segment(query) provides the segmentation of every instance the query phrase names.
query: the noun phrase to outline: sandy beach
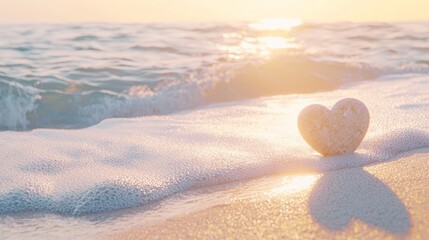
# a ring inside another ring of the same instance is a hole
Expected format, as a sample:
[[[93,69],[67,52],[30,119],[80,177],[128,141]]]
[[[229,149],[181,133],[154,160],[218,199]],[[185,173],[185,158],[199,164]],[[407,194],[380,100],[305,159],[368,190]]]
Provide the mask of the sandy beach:
[[[319,174],[307,174],[296,176],[275,176],[249,181],[245,186],[239,185],[228,192],[235,192],[236,197],[215,206],[166,220],[151,226],[144,225],[125,230],[111,237],[117,239],[279,239],[424,239],[429,236],[429,220],[426,214],[429,209],[429,153],[428,148],[407,153],[386,163],[359,168],[342,169]],[[265,186],[265,190],[261,190],[261,186]]]

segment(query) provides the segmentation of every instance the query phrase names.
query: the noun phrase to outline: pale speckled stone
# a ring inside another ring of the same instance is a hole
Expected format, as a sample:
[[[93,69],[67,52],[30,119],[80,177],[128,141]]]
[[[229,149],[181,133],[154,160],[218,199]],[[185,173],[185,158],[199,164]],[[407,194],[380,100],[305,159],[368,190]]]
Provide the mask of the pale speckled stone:
[[[298,127],[302,136],[311,147],[324,156],[337,155],[352,153],[357,149],[364,138],[369,126],[370,117],[369,112],[364,103],[356,99],[350,98],[346,98],[339,101],[333,106],[332,111],[324,106],[316,104],[304,108],[299,115],[298,120]]]

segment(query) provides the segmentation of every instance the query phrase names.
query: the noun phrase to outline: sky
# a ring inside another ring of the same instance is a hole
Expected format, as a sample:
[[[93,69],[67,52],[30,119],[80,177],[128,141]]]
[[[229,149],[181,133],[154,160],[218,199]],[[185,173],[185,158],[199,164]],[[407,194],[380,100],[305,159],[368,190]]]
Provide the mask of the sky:
[[[54,23],[89,22],[129,22],[133,23],[144,22],[183,22],[206,21],[253,20],[268,18],[300,18],[306,21],[317,21],[321,22],[342,21],[414,21],[429,20],[429,0],[0,0],[0,23]]]

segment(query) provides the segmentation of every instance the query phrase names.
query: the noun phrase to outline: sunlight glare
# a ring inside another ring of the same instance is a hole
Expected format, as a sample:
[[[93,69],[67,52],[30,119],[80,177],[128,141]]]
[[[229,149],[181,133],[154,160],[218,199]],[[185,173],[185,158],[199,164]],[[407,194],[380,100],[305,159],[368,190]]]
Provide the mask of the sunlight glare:
[[[294,42],[293,44],[293,39],[289,39],[282,37],[259,37],[258,39],[261,45],[264,46],[269,49],[281,49],[292,48],[296,48],[297,46]]]
[[[319,175],[309,175],[307,176],[287,177],[284,178],[282,182],[281,186],[278,187],[271,190],[271,194],[277,195],[280,194],[289,194],[298,192],[303,190],[313,185],[319,177],[317,176]]]
[[[249,27],[253,29],[262,31],[283,30],[289,30],[302,24],[303,22],[302,20],[297,18],[293,19],[285,19],[279,18],[281,19],[263,19],[258,22],[249,24]]]

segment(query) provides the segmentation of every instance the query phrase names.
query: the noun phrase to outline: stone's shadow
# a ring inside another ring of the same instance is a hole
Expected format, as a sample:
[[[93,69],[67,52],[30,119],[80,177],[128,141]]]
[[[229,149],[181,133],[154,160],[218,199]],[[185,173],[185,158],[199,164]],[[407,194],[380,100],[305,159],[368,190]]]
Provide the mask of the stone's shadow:
[[[361,168],[355,168],[325,173],[318,181],[311,192],[308,203],[311,215],[319,224],[332,230],[340,230],[346,227],[350,223],[352,219],[358,219],[366,223],[380,228],[391,233],[404,233],[408,231],[410,227],[410,218],[405,206],[394,192],[380,180],[365,171]]]

